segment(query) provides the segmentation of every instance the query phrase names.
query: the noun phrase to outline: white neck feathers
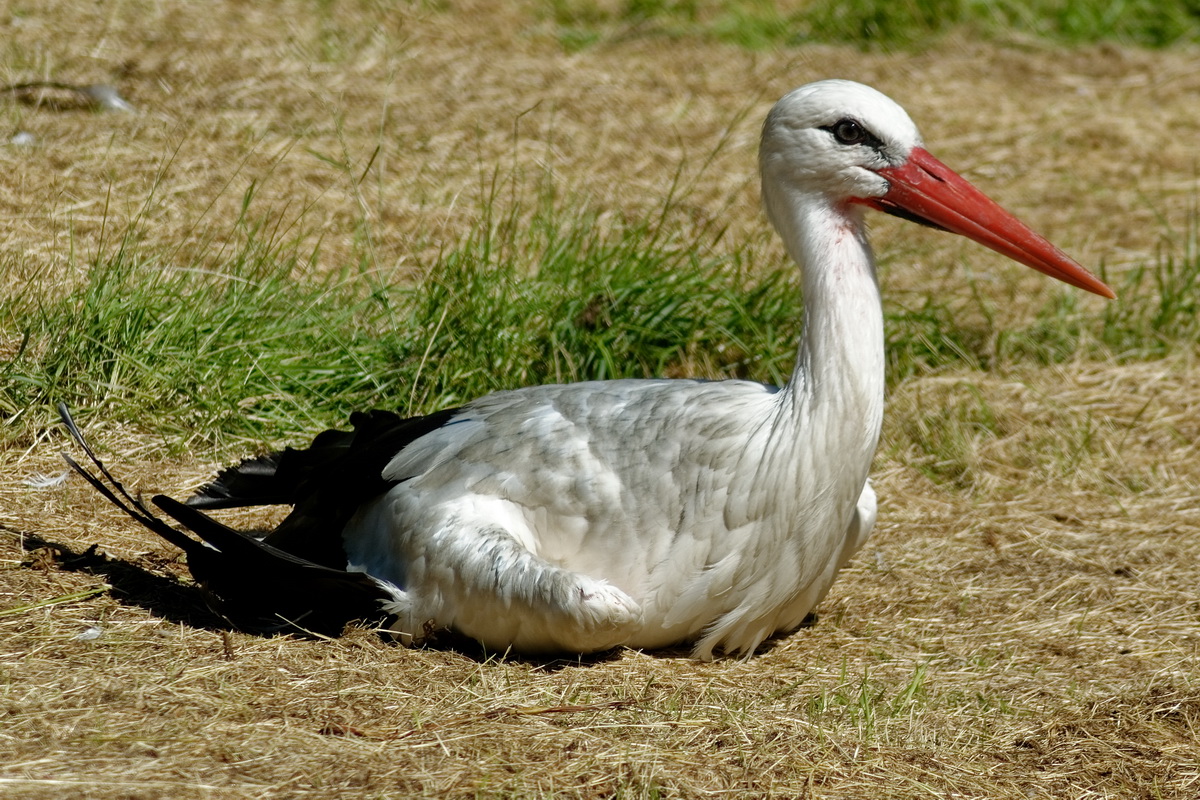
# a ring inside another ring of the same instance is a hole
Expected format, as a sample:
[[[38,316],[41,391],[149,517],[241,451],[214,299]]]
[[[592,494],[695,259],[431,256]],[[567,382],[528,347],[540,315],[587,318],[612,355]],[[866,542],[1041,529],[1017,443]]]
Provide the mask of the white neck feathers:
[[[884,394],[884,339],[881,305],[873,255],[866,237],[860,206],[849,203],[833,204],[820,195],[796,193],[764,180],[764,203],[790,254],[802,269],[804,317],[799,352],[789,385],[779,393],[771,449],[778,457],[806,465],[809,478],[826,484],[805,489],[847,502],[849,508],[863,487],[880,434]]]

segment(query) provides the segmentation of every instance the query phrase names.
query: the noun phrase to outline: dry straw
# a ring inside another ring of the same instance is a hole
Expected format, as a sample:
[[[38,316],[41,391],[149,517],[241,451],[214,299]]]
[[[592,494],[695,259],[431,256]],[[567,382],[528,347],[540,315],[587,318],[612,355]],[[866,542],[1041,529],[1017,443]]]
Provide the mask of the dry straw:
[[[582,664],[511,661],[454,649],[400,650],[363,631],[337,641],[253,638],[222,631],[183,587],[183,565],[76,482],[41,490],[24,484],[29,475],[59,471],[53,431],[0,451],[0,595],[0,622],[0,797],[284,797],[1168,797],[1200,797],[1200,514],[1197,510],[1200,377],[1190,356],[1151,364],[1080,364],[985,375],[965,371],[912,380],[895,391],[877,469],[881,527],[825,602],[817,625],[780,640],[754,660],[698,664],[679,654],[618,653]],[[681,163],[695,225],[720,212],[738,242],[764,236],[753,165],[758,119],[784,89],[817,77],[844,76],[875,84],[901,101],[924,128],[929,147],[1090,265],[1129,266],[1155,251],[1165,218],[1179,223],[1194,194],[1200,72],[1194,52],[1004,50],[951,40],[927,55],[884,55],[821,47],[756,53],[704,42],[631,39],[565,54],[532,4],[501,14],[491,4],[239,3],[91,3],[63,0],[26,13],[4,12],[3,81],[53,79],[118,85],[140,113],[116,115],[0,104],[1,129],[33,134],[33,147],[0,144],[0,242],[7,292],[64,287],[131,222],[151,250],[219,256],[252,182],[261,212],[322,243],[319,269],[334,269],[361,252],[366,219],[373,267],[391,278],[470,229],[481,185],[496,164],[587,197],[596,207],[634,215],[658,208]],[[892,297],[966,293],[968,245],[881,221],[875,234]],[[154,434],[117,419],[90,432],[132,486],[183,494],[218,465],[202,452],[164,462]],[[970,278],[999,308],[998,328],[1022,318],[1029,301],[1058,288],[970,249]],[[780,259],[778,246],[761,238],[759,258]]]

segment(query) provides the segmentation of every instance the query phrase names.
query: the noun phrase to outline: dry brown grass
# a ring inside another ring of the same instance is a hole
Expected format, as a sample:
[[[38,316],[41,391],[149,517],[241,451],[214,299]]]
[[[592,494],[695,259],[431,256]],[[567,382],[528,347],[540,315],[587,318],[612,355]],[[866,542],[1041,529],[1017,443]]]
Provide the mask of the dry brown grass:
[[[33,473],[59,471],[57,434],[0,455],[0,795],[19,797],[651,796],[1189,798],[1200,796],[1200,414],[1200,372],[1191,356],[1143,365],[1082,364],[987,375],[963,372],[910,381],[895,391],[875,476],[883,507],[879,530],[824,604],[818,625],[782,639],[755,660],[698,664],[678,654],[617,653],[594,662],[549,664],[486,659],[452,649],[399,650],[364,632],[331,643],[222,633],[175,581],[185,572],[168,551],[79,484],[37,491],[22,482]],[[0,260],[9,270],[3,292],[71,283],[102,235],[140,214],[148,248],[216,248],[230,233],[246,186],[259,181],[262,207],[323,239],[322,262],[331,268],[356,253],[355,224],[370,220],[376,269],[406,271],[416,249],[455,240],[469,229],[481,175],[497,162],[534,175],[549,167],[558,183],[606,208],[634,213],[658,208],[679,163],[695,186],[686,199],[697,224],[729,203],[732,238],[762,237],[752,161],[759,118],[787,87],[834,74],[873,83],[906,104],[936,151],[1087,263],[1132,264],[1154,250],[1166,219],[1178,226],[1195,195],[1200,60],[1195,53],[1005,51],[963,42],[926,55],[885,56],[824,47],[763,54],[692,42],[630,41],[565,55],[530,10],[499,15],[486,3],[402,8],[369,17],[368,4],[342,3],[326,18],[299,0],[254,5],[60,1],[31,10],[0,8],[0,80],[114,81],[143,113],[128,117],[0,104],[1,130],[33,132],[36,148],[0,145]],[[894,263],[886,278],[894,293],[960,292],[959,242],[880,221],[876,244]],[[217,466],[203,456],[164,463],[149,432],[115,423],[93,433],[133,485],[179,493]],[[1012,321],[1049,286],[971,250],[980,282]],[[15,612],[110,584],[111,592]],[[729,141],[706,172],[698,169],[728,129]],[[80,557],[96,541],[116,560]]]

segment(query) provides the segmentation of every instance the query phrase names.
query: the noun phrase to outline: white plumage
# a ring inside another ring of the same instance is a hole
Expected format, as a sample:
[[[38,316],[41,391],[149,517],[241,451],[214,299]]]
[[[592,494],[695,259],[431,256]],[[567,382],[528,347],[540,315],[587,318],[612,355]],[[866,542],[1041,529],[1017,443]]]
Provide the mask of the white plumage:
[[[879,423],[882,398],[863,400],[863,423],[856,432],[841,426],[816,432],[790,412],[795,398],[752,382],[612,381],[532,388],[494,394],[466,406],[456,418],[399,453],[384,470],[385,479],[401,481],[351,519],[344,536],[350,566],[403,588],[389,609],[398,615],[397,629],[417,633],[426,621],[457,629],[492,646],[527,651],[585,652],[615,646],[656,647],[687,640],[710,627],[696,654],[709,656],[714,645],[750,651],[775,629],[795,627],[832,582],[833,568],[860,543],[847,541],[856,498],[864,493],[862,539],[874,518],[874,498],[862,491]],[[857,463],[830,480],[805,479],[841,448],[860,452]],[[798,442],[821,442],[816,448],[796,446]]]
[[[647,649],[689,641],[699,659],[721,651],[750,655],[767,636],[795,628],[826,594],[839,571],[869,536],[877,505],[867,477],[881,428],[884,387],[884,333],[875,267],[862,222],[865,205],[970,236],[1038,270],[1109,297],[1108,288],[928,155],[912,122],[898,105],[869,87],[845,81],[823,81],[785,95],[764,125],[760,157],[765,210],[803,274],[804,331],[791,380],[780,389],[746,381],[626,380],[535,387],[493,394],[432,418],[391,422],[366,443],[330,433],[339,448],[326,465],[321,438],[310,448],[249,462],[227,472],[191,502],[203,508],[287,500],[298,505],[291,519],[264,540],[272,548],[367,577],[395,631],[419,639],[430,628],[452,628],[499,650],[583,653],[622,645]],[[310,491],[348,464],[367,470],[379,487],[343,513],[327,515]],[[311,539],[340,536],[344,561],[305,556]],[[211,574],[198,575],[227,614],[241,597]],[[218,548],[205,523],[161,502],[162,507]],[[261,466],[268,489],[246,484]],[[354,434],[366,438],[368,425],[359,419]]]

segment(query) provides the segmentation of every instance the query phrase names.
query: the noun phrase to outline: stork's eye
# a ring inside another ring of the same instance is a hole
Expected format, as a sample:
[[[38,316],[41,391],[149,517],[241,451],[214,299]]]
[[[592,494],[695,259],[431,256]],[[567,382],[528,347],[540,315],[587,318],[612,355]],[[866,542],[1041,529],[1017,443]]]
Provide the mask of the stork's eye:
[[[839,143],[843,145],[853,145],[864,144],[872,137],[861,124],[852,119],[847,118],[839,121],[833,125],[831,131]]]
[[[883,151],[884,143],[859,122],[853,118],[845,117],[830,125],[820,128],[831,133],[839,144],[846,146],[864,145],[872,148],[877,151]]]

